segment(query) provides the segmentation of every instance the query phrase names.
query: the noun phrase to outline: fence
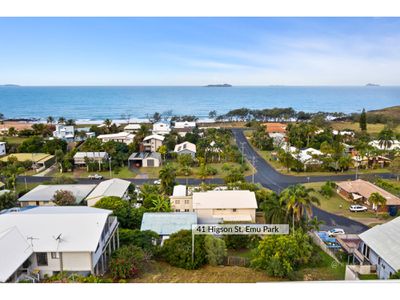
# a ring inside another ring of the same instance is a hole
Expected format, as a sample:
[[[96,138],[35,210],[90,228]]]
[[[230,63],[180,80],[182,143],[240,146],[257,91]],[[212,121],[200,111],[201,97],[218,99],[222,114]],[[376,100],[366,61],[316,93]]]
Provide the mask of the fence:
[[[227,256],[225,260],[224,265],[230,266],[234,266],[247,267],[250,265],[250,259],[244,257],[236,256]]]
[[[311,237],[315,244],[316,244],[326,253],[330,256],[339,264],[341,264],[341,263],[337,258],[336,256],[327,246],[318,235],[316,232],[308,232],[309,236]]]

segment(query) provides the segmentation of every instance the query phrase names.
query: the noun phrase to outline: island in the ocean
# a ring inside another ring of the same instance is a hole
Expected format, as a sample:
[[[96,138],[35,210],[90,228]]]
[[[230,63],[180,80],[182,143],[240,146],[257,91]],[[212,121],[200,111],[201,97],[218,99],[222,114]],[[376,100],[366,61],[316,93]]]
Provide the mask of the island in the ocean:
[[[369,83],[365,85],[368,87],[379,87],[380,85],[379,84]]]
[[[19,85],[15,84],[2,84],[4,85],[0,85],[0,86],[7,87],[21,87]]]
[[[204,86],[207,87],[232,87],[232,85],[228,84],[224,83],[226,84],[211,84]]]

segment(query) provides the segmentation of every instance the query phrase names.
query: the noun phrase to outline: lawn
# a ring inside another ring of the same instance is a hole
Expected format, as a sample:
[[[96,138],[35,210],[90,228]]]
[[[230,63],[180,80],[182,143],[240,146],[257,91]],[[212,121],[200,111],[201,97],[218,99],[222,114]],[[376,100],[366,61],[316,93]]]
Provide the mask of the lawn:
[[[376,216],[375,212],[370,211],[364,212],[360,212],[354,213],[349,211],[349,207],[352,203],[349,201],[347,201],[336,193],[330,198],[325,197],[318,192],[320,188],[324,183],[309,183],[304,185],[311,188],[315,190],[312,195],[318,198],[320,202],[319,208],[328,212],[347,217],[351,219],[358,219],[367,218],[376,219],[376,221],[381,220]]]
[[[360,131],[359,123],[357,122],[332,122],[331,126],[332,126],[333,129],[340,130],[350,129],[356,131]],[[385,124],[372,124],[368,123],[367,126],[367,132],[374,135],[378,134],[385,126]],[[400,126],[395,127],[395,132],[400,133]]]
[[[85,168],[78,168],[80,169],[76,169],[72,172],[66,172],[62,173],[56,172],[52,174],[52,176],[59,177],[64,176],[74,178],[88,178],[89,175],[93,174],[97,174],[101,175],[105,178],[109,178],[110,176],[110,172],[108,171],[101,171],[87,172]],[[127,167],[122,167],[118,173],[113,172],[112,175],[113,178],[131,179],[136,177],[137,173],[136,173],[132,171]]]
[[[139,278],[133,279],[129,282],[138,283],[253,283],[262,282],[281,281],[281,279],[268,276],[263,272],[254,270],[250,268],[233,266],[205,266],[197,270],[187,270],[171,266],[164,262],[154,262],[149,270],[140,276]]]
[[[4,141],[10,144],[18,144],[16,145],[23,144],[21,143],[27,139],[28,138],[24,137],[10,136],[2,136],[0,140],[0,141]]]
[[[158,178],[159,176],[159,171],[163,168],[161,167],[155,167],[153,168],[143,168],[139,169],[139,174],[146,175],[150,178]],[[206,165],[214,168],[217,169],[217,174],[213,176],[208,177],[210,178],[222,178],[226,176],[228,172],[222,170],[224,163],[210,163]],[[199,167],[194,167],[192,168],[193,174],[189,176],[189,178],[193,178],[194,177],[198,178],[198,174],[200,169]],[[250,176],[253,172],[253,168],[248,163],[249,168],[250,169],[243,174],[246,176]],[[240,164],[231,162],[226,163],[231,166],[234,167],[240,167]],[[179,169],[179,165],[175,162],[170,162],[173,166]],[[180,176],[179,174],[178,178],[187,178],[184,176]]]
[[[319,254],[321,258],[321,262],[316,266],[307,266],[302,268],[298,271],[295,272],[293,279],[298,280],[311,281],[334,280],[344,280],[345,276],[345,264],[339,264],[332,258],[324,252],[318,247],[318,254]]]

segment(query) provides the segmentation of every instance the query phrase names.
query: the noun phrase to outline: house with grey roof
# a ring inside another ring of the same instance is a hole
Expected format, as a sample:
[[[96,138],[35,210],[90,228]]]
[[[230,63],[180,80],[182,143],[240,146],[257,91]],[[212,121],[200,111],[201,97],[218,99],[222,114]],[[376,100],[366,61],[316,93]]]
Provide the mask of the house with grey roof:
[[[61,190],[64,191],[68,191],[72,193],[76,200],[76,204],[80,204],[89,194],[96,186],[95,184],[65,184],[63,185],[40,185],[36,187],[18,199],[19,202],[22,207],[27,206],[49,206],[55,205],[53,198],[56,192]]]
[[[162,163],[162,158],[160,153],[156,152],[150,152],[152,153],[146,152],[136,152],[131,154],[128,160],[128,165],[130,168],[151,167],[159,167]]]
[[[86,198],[87,204],[89,206],[94,206],[97,202],[103,198],[112,196],[121,198],[125,200],[129,200],[128,194],[128,190],[131,183],[130,181],[124,180],[117,178],[112,179],[103,181],[96,186],[92,191]]]
[[[141,225],[141,231],[150,230],[155,232],[159,234],[161,238],[161,243],[168,239],[170,235],[177,232],[181,230],[191,230],[192,225],[197,224],[197,214],[193,212],[159,212],[155,213],[144,213]]]

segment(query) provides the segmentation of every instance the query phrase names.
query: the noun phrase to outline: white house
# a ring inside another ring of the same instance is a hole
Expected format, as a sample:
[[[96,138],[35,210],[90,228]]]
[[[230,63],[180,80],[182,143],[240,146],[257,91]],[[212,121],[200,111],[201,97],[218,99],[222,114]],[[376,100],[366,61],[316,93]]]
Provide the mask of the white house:
[[[128,194],[128,190],[131,183],[129,181],[116,178],[104,181],[103,181],[96,186],[86,198],[87,204],[89,206],[93,206],[100,200],[104,197],[114,196],[119,197],[125,200],[129,200]]]
[[[117,218],[111,215],[113,211],[81,206],[72,206],[66,207],[57,206],[53,207],[41,207],[12,209],[0,214],[0,282],[13,282],[21,280],[40,280],[46,275],[50,276],[58,272],[74,273],[85,275],[100,275],[105,273],[112,252],[119,248],[118,223]]]
[[[0,156],[6,155],[6,142],[0,142]]]
[[[385,148],[385,146],[380,144],[380,141],[376,140],[372,140],[374,141],[369,142],[369,146],[370,145],[375,148],[381,150],[391,151],[394,150],[400,150],[400,141],[396,140],[392,140],[391,143],[390,147]]]
[[[22,196],[18,200],[22,207],[27,206],[54,206],[53,197],[57,191],[68,191],[74,196],[76,200],[76,204],[80,204],[91,192],[96,186],[95,184],[64,184],[60,185],[39,185],[28,192]]]
[[[74,156],[74,164],[80,166],[85,166],[86,164],[86,158],[92,161],[96,161],[96,162],[101,164],[108,160],[109,157],[107,153],[105,152],[77,152]]]
[[[154,135],[147,136],[143,139],[142,146],[143,147],[142,151],[149,152],[156,152],[161,145],[162,147],[163,142],[165,138],[164,136],[156,134],[152,134]]]
[[[124,131],[130,133],[136,133],[141,129],[141,125],[139,124],[128,124],[128,125],[124,127]]]
[[[178,154],[178,155],[183,154],[189,154],[193,157],[195,157],[196,153],[196,145],[187,141],[180,144],[175,145],[174,152]]]
[[[174,127],[176,129],[190,128],[192,129],[196,127],[196,122],[182,121],[184,122],[175,122]]]
[[[393,220],[384,224],[375,226],[359,235],[361,242],[358,249],[364,257],[364,260],[359,263],[364,264],[375,266],[377,274],[380,279],[389,279],[391,275],[400,270],[400,217],[398,217]]]
[[[57,124],[56,126],[56,130],[53,133],[53,137],[64,140],[68,142],[70,142],[74,141],[75,133],[75,131],[74,126],[69,126],[61,124]]]
[[[99,135],[97,138],[102,140],[102,142],[114,141],[117,142],[128,144],[132,143],[134,140],[135,135],[128,132],[118,132],[120,133],[107,134]]]
[[[151,167],[157,167],[161,166],[162,162],[161,154],[157,152],[134,152],[136,153],[132,153],[128,160],[128,164],[130,168]]]
[[[153,126],[152,133],[154,134],[161,135],[165,135],[170,133],[171,131],[170,124],[162,122],[157,122],[159,123],[154,123]]]

